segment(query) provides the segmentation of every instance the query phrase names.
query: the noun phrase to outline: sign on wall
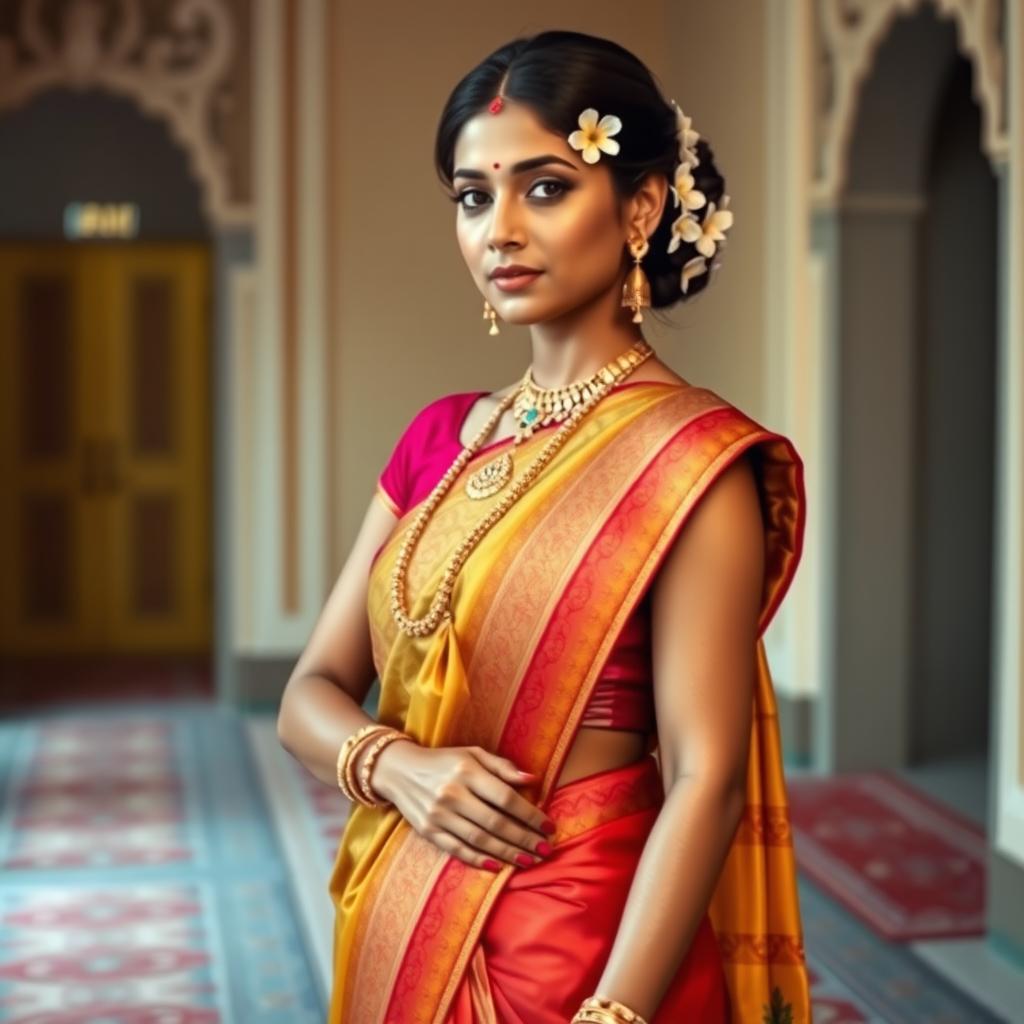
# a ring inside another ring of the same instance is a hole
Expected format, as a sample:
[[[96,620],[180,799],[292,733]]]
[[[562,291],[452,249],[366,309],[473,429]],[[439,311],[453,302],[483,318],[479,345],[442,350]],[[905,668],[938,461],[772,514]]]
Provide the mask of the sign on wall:
[[[83,238],[132,238],[137,236],[139,231],[140,211],[136,203],[126,203],[73,202],[66,205],[64,213],[64,233],[66,238],[76,239]]]

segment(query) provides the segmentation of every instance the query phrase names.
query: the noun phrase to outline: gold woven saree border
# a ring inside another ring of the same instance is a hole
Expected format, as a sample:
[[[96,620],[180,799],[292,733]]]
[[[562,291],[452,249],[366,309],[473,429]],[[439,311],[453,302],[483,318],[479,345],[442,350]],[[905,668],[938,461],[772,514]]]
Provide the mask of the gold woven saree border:
[[[356,959],[354,976],[361,978],[357,1002],[352,1009],[352,1020],[382,1020],[401,962],[401,955],[430,899],[444,866],[444,854],[402,821],[389,839],[395,850],[382,869],[375,869],[371,874],[365,899],[370,911],[359,916],[355,931],[354,952]],[[386,899],[378,898],[381,893],[387,893]]]
[[[655,759],[647,753],[640,760],[630,765],[603,771],[579,778],[558,789],[548,808],[549,817],[557,824],[551,840],[556,846],[611,821],[658,806],[664,797],[661,777]]]

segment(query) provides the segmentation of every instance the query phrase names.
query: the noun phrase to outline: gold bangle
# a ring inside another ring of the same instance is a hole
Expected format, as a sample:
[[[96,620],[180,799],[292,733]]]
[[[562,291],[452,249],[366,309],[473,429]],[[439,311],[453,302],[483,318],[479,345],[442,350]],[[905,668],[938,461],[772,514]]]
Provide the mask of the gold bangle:
[[[361,727],[346,739],[339,751],[336,763],[336,774],[338,785],[342,792],[350,801],[354,802],[353,794],[346,784],[345,773],[349,755],[355,744],[369,733],[382,728],[378,722],[371,722]]]
[[[647,1024],[646,1019],[620,1002],[611,998],[594,995],[585,999],[573,1019],[572,1024],[589,1024],[593,1022],[597,1024]]]
[[[374,765],[381,752],[389,743],[399,740],[412,738],[400,730],[394,729],[385,735],[378,737],[359,767],[358,787],[362,795],[370,805],[381,807],[390,805],[390,801],[384,799],[373,791],[370,779]]]
[[[380,736],[390,734],[390,728],[382,726],[362,739],[351,751],[346,768],[346,779],[350,788],[354,795],[356,802],[364,806],[371,806],[370,802],[365,797],[360,786],[358,776],[358,769],[360,761],[366,749]]]
[[[365,726],[358,730],[347,738],[340,747],[336,760],[336,777],[339,788],[347,798],[351,799],[351,795],[346,786],[344,780],[343,770],[347,754],[357,736],[362,732],[364,733],[373,723],[369,725]]]
[[[389,731],[389,727],[378,724],[375,728],[369,731],[355,743],[349,752],[344,768],[344,775],[348,790],[353,794],[353,802],[365,806],[368,802],[362,797],[356,776],[356,768],[360,757],[364,749],[378,736]]]

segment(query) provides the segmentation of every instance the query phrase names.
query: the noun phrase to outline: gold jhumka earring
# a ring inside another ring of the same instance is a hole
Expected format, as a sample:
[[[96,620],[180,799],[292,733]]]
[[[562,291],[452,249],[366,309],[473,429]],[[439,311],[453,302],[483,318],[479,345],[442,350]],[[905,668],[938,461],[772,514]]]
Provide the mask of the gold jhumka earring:
[[[632,322],[641,323],[643,319],[641,307],[651,307],[651,295],[649,282],[640,264],[641,260],[649,248],[649,241],[644,237],[639,245],[630,240],[629,249],[635,261],[635,265],[628,274],[623,286],[621,306],[633,308],[634,312]]]
[[[491,323],[488,333],[491,335],[496,335],[500,333],[496,321],[496,312],[490,304],[488,300],[484,299],[483,319],[490,319]]]

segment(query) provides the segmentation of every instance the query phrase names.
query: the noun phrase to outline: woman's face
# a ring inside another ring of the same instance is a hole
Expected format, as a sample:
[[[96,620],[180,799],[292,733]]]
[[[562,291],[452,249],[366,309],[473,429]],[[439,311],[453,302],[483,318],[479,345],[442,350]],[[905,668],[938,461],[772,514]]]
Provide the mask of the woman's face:
[[[455,146],[453,188],[458,200],[456,216],[457,237],[464,259],[479,288],[501,318],[510,323],[530,324],[553,319],[586,303],[612,287],[620,289],[627,255],[625,245],[628,229],[604,160],[615,158],[603,152],[597,164],[587,164],[565,139],[544,127],[528,107],[508,100],[497,114],[485,111],[465,123]],[[519,264],[541,271],[516,290],[504,290],[490,275],[496,267]]]

